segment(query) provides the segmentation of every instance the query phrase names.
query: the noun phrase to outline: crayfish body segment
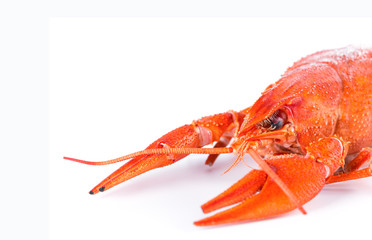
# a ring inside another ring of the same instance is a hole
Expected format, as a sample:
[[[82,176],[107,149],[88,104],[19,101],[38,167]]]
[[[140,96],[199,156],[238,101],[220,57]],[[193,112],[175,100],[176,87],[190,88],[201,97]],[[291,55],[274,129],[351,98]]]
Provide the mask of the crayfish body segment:
[[[269,218],[296,209],[306,213],[302,206],[313,198],[321,191],[325,184],[350,180],[371,176],[372,142],[372,49],[346,48],[322,51],[303,58],[288,69],[279,81],[269,86],[252,106],[238,112],[232,111],[205,117],[171,131],[148,146],[145,150],[112,160],[101,162],[91,162],[65,157],[65,159],[95,165],[109,164],[129,159],[130,160],[91,190],[90,194],[106,191],[110,188],[150,170],[172,164],[191,154],[210,154],[205,164],[212,165],[219,154],[232,153],[238,155],[233,168],[247,152],[262,169],[253,170],[223,193],[202,205],[202,210],[207,213],[238,203],[238,205],[196,222],[196,226],[206,226]],[[201,148],[211,143],[215,143],[213,148]],[[369,167],[361,169],[368,162]]]

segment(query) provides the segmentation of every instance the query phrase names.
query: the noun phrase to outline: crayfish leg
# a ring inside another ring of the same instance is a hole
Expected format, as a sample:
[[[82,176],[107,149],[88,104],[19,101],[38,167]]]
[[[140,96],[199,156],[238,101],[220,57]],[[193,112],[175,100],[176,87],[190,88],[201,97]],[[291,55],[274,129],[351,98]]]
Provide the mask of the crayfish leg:
[[[327,184],[345,181],[358,179],[372,176],[372,148],[368,147],[369,148],[363,148],[357,156],[344,167],[344,172],[330,177],[327,181]],[[369,166],[363,169],[359,169],[366,163],[369,163]]]
[[[230,111],[227,113],[230,113],[232,117],[232,122],[224,132],[218,140],[214,146],[214,148],[220,148],[227,147],[231,141],[234,135],[235,136],[236,136],[240,125],[244,119],[245,113],[242,112],[246,110],[244,110],[241,112]],[[206,165],[212,166],[216,160],[219,155],[217,154],[213,154],[215,155],[209,155],[206,161],[205,162]]]
[[[372,148],[370,147],[366,147],[368,148],[363,148],[355,158],[351,161],[345,165],[344,170],[345,173],[350,172],[352,172],[360,169],[363,165],[367,163],[371,163],[372,159]]]
[[[222,136],[218,142],[214,145],[214,148],[218,148],[225,147],[229,144],[232,138],[232,137],[229,136],[229,137]],[[219,155],[217,154],[212,154],[214,155],[209,155],[205,162],[205,166],[206,165],[212,166],[216,160]]]

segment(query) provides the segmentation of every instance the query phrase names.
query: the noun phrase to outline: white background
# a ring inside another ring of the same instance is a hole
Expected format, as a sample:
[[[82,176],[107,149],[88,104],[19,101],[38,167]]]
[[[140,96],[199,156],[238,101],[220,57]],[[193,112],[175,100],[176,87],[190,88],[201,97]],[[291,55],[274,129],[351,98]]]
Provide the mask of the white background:
[[[371,17],[371,3],[367,0],[356,0],[352,2],[345,0],[315,0],[311,1],[291,0],[276,1],[224,0],[111,0],[105,1],[95,0],[15,0],[0,2],[0,107],[1,111],[0,126],[0,156],[2,165],[0,169],[0,179],[2,183],[0,203],[0,239],[51,239],[59,237],[52,231],[49,237],[49,227],[56,224],[49,216],[49,162],[58,160],[49,158],[49,45],[49,25],[52,17],[144,17],[148,16],[165,17],[230,17],[234,16],[249,17],[328,17],[351,17],[362,16]],[[324,230],[335,234],[338,239],[350,239],[350,235],[356,231],[358,235],[368,236],[364,227],[347,227],[348,223],[354,221],[358,223],[363,220],[356,218],[349,218],[347,222],[336,226],[332,225],[328,231],[328,218],[313,227],[309,227],[302,232],[292,232],[294,228],[284,228],[275,238],[280,239],[290,235],[297,238],[306,236],[323,235]],[[369,38],[359,37],[370,30],[370,20],[366,19],[355,24],[356,35],[349,28],[339,24],[328,26],[330,30],[338,28],[336,36],[343,36],[335,41],[346,39],[350,37],[354,39],[346,42],[370,42]],[[75,231],[81,231],[77,236],[83,235],[84,229],[80,230],[81,222],[72,228],[65,227],[64,231],[70,233],[73,240]],[[219,235],[218,228],[204,233],[208,236]],[[246,232],[238,236],[250,237],[252,230],[245,225]],[[344,217],[345,211],[336,206],[338,218]],[[115,238],[134,237],[114,232]],[[234,181],[217,178],[226,185]],[[265,238],[265,233],[271,229],[265,229],[264,234],[260,231],[259,238]],[[91,172],[97,178],[103,172],[98,168],[98,173]],[[225,169],[226,164],[221,161],[221,167],[215,169]],[[270,44],[277,42],[277,38],[269,39]],[[365,198],[356,196],[353,190],[350,195],[355,196],[360,200]],[[72,213],[66,221],[74,218],[76,214]],[[359,202],[351,200],[352,205],[359,205]],[[319,43],[326,41],[319,35]],[[341,195],[336,192],[335,196],[338,201]],[[196,218],[194,213],[190,213],[192,220]],[[351,205],[341,202],[342,207]],[[333,47],[338,44],[331,44],[326,47]],[[349,189],[356,189],[354,183]],[[280,60],[283,61],[283,55],[279,54]],[[76,145],[81,155],[81,147]],[[182,124],[189,119],[183,118]],[[238,108],[235,101],[233,108]],[[196,199],[198,205],[202,201]],[[113,238],[107,231],[107,236]],[[172,124],[179,124],[173,120]],[[198,165],[195,169],[202,169]],[[273,51],[269,56],[274,56]],[[203,108],[203,114],[207,111]],[[178,173],[170,169],[172,173]],[[192,208],[199,212],[198,208]],[[321,213],[326,209],[322,208]]]
[[[253,104],[265,87],[277,80],[294,61],[319,50],[342,47],[350,44],[363,45],[372,43],[372,19],[319,18],[90,18],[53,18],[50,22],[50,125],[50,239],[123,239],[131,236],[163,239],[221,237],[269,238],[306,239],[337,237],[367,236],[370,226],[372,187],[371,179],[359,180],[327,186],[314,200],[304,206],[309,215],[303,216],[297,211],[265,221],[219,227],[201,228],[193,226],[192,222],[204,217],[200,209],[200,205],[224,190],[240,178],[249,170],[242,163],[225,175],[220,176],[234,160],[233,156],[220,157],[212,168],[204,165],[205,156],[191,156],[172,166],[154,170],[102,193],[92,196],[87,193],[92,187],[121,165],[101,166],[88,166],[62,160],[63,155],[95,161],[110,159],[142,149],[168,131],[200,117],[233,109],[240,110]]]

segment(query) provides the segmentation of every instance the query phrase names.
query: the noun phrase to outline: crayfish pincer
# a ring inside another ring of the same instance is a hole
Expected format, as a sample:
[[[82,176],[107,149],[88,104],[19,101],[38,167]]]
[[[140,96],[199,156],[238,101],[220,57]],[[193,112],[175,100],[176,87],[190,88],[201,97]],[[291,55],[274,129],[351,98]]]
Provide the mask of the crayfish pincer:
[[[302,206],[316,196],[326,184],[356,179],[371,176],[372,132],[372,49],[347,47],[339,49],[322,51],[308,56],[295,63],[284,74],[277,82],[269,86],[252,106],[240,111],[230,111],[201,118],[167,133],[151,144],[144,150],[111,160],[100,162],[92,162],[66,157],[65,159],[87,164],[98,165],[109,164],[131,159],[92,189],[89,194],[103,192],[121,183],[150,170],[168,165],[180,160],[190,154],[209,154],[205,164],[212,165],[219,154],[233,153],[237,155],[236,161],[228,170],[242,160],[244,154],[249,154],[260,168],[253,170],[224,192],[202,206],[203,212],[208,213],[235,204],[232,208],[193,223],[198,226],[207,226],[267,218],[291,211],[297,208],[302,212],[306,213]],[[215,144],[210,148],[201,148],[209,144]]]

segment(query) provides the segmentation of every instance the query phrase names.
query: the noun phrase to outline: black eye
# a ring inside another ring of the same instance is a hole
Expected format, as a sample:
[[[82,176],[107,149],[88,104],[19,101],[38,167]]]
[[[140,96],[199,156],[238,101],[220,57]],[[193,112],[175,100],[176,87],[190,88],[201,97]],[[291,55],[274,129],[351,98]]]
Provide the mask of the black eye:
[[[278,110],[271,115],[271,116],[260,123],[259,124],[258,123],[259,127],[269,130],[269,131],[281,129],[286,122],[287,120],[287,116],[284,111],[280,110]]]
[[[284,119],[278,117],[276,118],[275,118],[271,124],[271,128],[272,130],[276,130],[282,128],[284,124]]]

